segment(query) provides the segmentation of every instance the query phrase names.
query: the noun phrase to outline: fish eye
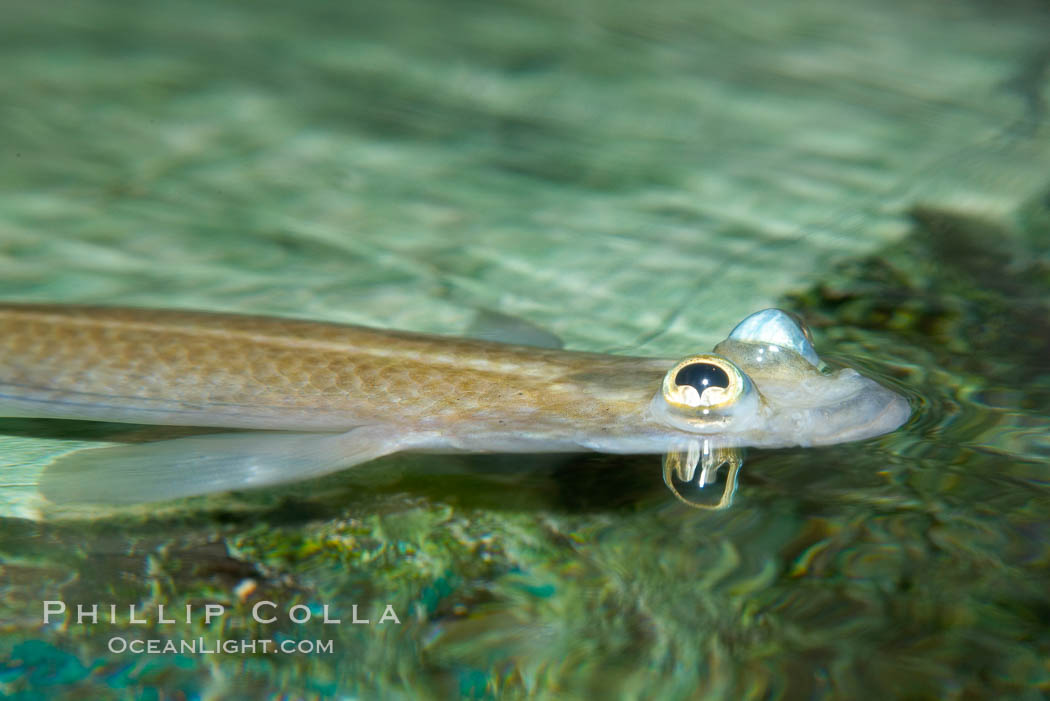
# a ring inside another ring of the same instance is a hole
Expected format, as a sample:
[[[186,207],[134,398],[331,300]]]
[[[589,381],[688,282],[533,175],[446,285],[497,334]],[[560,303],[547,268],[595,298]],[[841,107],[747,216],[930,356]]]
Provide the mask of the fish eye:
[[[662,389],[662,394],[666,402],[671,406],[691,412],[706,411],[722,408],[733,403],[746,391],[750,384],[740,370],[725,358],[712,354],[691,357],[679,362],[665,376]]]
[[[693,387],[701,396],[708,387],[729,388],[729,376],[718,366],[708,362],[696,362],[682,367],[675,376],[675,383],[679,386],[688,385]]]
[[[738,324],[730,333],[728,339],[755,344],[770,344],[791,350],[800,355],[813,366],[819,368],[823,365],[813,346],[811,333],[806,324],[794,314],[778,309],[765,309],[750,315]]]

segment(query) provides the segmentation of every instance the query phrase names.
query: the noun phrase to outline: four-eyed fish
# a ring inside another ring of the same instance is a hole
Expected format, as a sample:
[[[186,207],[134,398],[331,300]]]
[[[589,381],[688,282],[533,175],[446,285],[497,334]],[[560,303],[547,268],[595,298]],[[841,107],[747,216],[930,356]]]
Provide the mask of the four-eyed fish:
[[[39,489],[54,502],[126,503],[158,500],[299,480],[326,474],[394,452],[597,452],[664,454],[664,479],[680,499],[676,482],[710,483],[721,464],[730,466],[720,507],[729,504],[743,447],[817,446],[862,439],[893,431],[910,416],[905,398],[848,368],[828,372],[815,352],[805,329],[786,312],[768,308],[745,318],[713,352],[678,360],[608,355],[299,320],[184,311],[52,305],[0,305],[0,416],[38,417],[240,429],[236,431],[80,451],[59,458],[43,472]]]

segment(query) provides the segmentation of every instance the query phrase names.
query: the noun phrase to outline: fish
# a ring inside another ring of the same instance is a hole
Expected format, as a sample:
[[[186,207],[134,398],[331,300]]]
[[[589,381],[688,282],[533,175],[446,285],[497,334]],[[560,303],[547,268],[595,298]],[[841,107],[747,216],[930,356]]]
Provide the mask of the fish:
[[[286,483],[316,477],[399,452],[505,453],[594,452],[622,454],[663,454],[664,480],[680,500],[696,507],[725,508],[732,498],[744,447],[819,446],[866,439],[895,430],[911,416],[910,404],[903,396],[850,368],[832,370],[816,355],[808,329],[787,311],[769,308],[746,317],[713,351],[678,359],[605,354],[561,349],[545,335],[537,345],[436,335],[296,319],[184,310],[0,303],[0,416],[68,419],[225,429],[217,433],[79,451],[59,457],[43,471],[38,489],[53,503],[142,503]],[[729,465],[725,491],[718,504],[698,504],[682,497],[676,482],[707,484],[722,465]]]

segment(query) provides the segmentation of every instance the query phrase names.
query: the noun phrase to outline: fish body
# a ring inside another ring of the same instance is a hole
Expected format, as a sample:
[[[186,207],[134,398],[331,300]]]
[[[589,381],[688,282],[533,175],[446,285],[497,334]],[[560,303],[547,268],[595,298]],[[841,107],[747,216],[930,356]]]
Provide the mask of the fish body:
[[[42,305],[0,305],[0,387],[6,415],[265,430],[339,432],[365,425],[388,427],[391,433],[428,435],[431,447],[471,450],[614,450],[621,441],[628,452],[660,452],[666,445],[660,434],[683,434],[649,422],[645,410],[670,361],[528,347],[485,341],[298,320],[200,312]]]
[[[714,353],[679,361],[581,352],[300,320],[202,312],[60,305],[0,304],[0,415],[227,428],[236,432],[85,451],[62,458],[46,470],[41,488],[55,500],[76,500],[87,492],[114,501],[140,501],[288,481],[325,473],[396,451],[670,453],[711,447],[818,445],[866,437],[894,429],[911,413],[902,397],[848,369],[829,376],[818,369],[819,359],[785,314],[772,309],[750,316]]]

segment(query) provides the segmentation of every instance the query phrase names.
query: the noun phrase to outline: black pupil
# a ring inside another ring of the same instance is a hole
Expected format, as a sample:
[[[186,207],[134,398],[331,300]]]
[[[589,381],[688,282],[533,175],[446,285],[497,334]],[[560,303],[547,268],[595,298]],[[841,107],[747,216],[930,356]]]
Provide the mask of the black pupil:
[[[701,396],[707,387],[715,386],[725,388],[729,387],[729,377],[722,369],[715,365],[708,363],[694,363],[684,367],[676,374],[675,383],[680,386],[689,385],[695,388]]]

